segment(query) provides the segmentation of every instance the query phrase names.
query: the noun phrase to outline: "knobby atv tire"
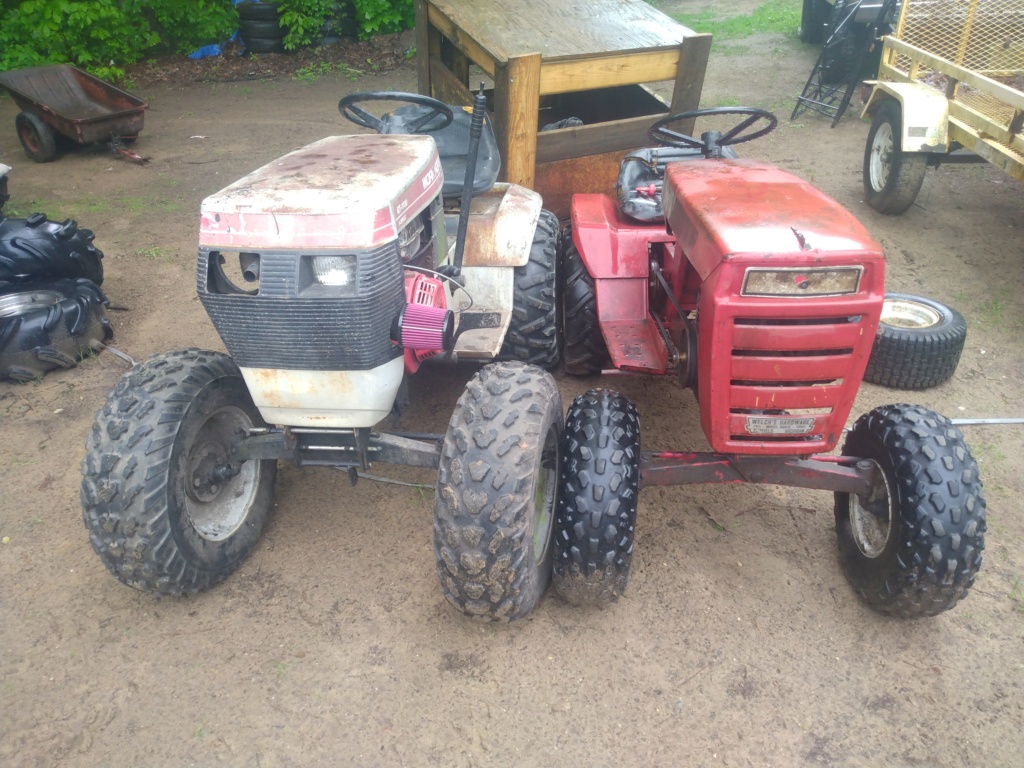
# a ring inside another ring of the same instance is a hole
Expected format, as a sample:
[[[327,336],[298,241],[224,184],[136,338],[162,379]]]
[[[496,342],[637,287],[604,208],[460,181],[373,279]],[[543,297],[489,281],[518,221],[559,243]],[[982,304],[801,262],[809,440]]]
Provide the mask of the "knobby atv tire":
[[[49,220],[43,213],[35,213],[24,219],[13,219],[0,216],[0,283],[22,283],[61,278],[85,278],[100,286],[103,280],[102,252],[93,245],[94,235],[90,229],[80,228],[74,220],[67,219],[60,223]]]
[[[7,379],[24,382],[38,378],[54,369],[74,367],[79,360],[100,349],[114,335],[104,310],[109,301],[92,281],[80,280],[61,280],[7,287],[0,292],[0,380]]]
[[[491,621],[510,621],[526,615],[536,606],[550,580],[552,548],[551,541],[557,488],[562,417],[561,399],[553,377],[539,368],[516,362],[500,362],[483,367],[467,386],[455,408],[443,443],[434,508],[434,541],[439,579],[444,596],[457,610],[473,618]]]
[[[24,150],[31,160],[38,163],[42,163],[51,161],[56,157],[57,151],[55,133],[39,116],[29,112],[20,112],[15,119],[17,132]]]
[[[864,377],[867,382],[898,389],[921,390],[937,386],[951,378],[956,371],[967,337],[967,324],[962,315],[951,307],[927,298],[899,293],[886,293],[885,307]]]
[[[922,186],[927,166],[927,159],[923,153],[904,152],[901,145],[902,127],[901,105],[894,99],[886,99],[878,108],[874,115],[866,143],[862,174],[866,200],[873,209],[885,215],[900,215],[912,206]]]
[[[514,271],[514,295],[511,322],[498,359],[515,360],[549,369],[557,367],[560,357],[560,335],[558,327],[558,219],[552,212],[541,210],[527,263]]]
[[[272,503],[277,467],[274,460],[252,460],[233,465],[236,475],[220,479],[212,470],[227,467],[233,441],[253,427],[266,427],[234,362],[224,354],[194,349],[155,355],[134,368],[119,381],[98,414],[86,444],[81,491],[83,518],[95,550],[108,569],[122,583],[153,594],[179,596],[207,589],[228,577],[252,551],[262,531]]]
[[[566,276],[564,296],[565,372],[571,375],[582,376],[597,373],[610,366],[610,358],[604,338],[601,332],[597,314],[596,295],[594,283],[573,241],[571,228],[567,227],[563,232],[563,250]]]
[[[985,528],[985,506],[977,465],[959,430],[946,418],[918,405],[884,405],[860,417],[844,442],[843,454],[875,462],[882,475],[868,498],[846,493],[835,493],[835,517],[840,557],[847,579],[868,605],[880,612],[906,618],[932,616],[949,609],[966,596],[981,565]]]
[[[827,38],[822,52],[821,79],[824,84],[833,84],[844,83],[859,75],[858,69],[862,63],[864,50],[867,46],[868,29],[864,24],[856,23],[851,19],[840,29],[836,31],[857,0],[836,0],[829,19]]]
[[[638,495],[640,448],[640,428],[638,415],[633,403],[621,394],[608,390],[591,390],[573,401],[567,414],[562,449],[563,460],[555,529],[555,556],[553,580],[557,593],[572,604],[598,606],[612,602],[623,593],[627,585],[633,547]]]

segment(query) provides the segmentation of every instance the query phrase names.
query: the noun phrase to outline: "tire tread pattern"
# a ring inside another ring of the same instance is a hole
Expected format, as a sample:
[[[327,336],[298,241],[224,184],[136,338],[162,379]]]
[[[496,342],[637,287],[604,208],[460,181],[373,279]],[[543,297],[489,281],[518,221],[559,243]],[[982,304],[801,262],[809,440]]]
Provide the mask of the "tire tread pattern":
[[[598,320],[594,281],[588,272],[580,254],[573,241],[571,229],[567,227],[563,232],[563,248],[566,278],[564,296],[565,372],[571,375],[582,376],[598,373],[610,366],[610,357]]]

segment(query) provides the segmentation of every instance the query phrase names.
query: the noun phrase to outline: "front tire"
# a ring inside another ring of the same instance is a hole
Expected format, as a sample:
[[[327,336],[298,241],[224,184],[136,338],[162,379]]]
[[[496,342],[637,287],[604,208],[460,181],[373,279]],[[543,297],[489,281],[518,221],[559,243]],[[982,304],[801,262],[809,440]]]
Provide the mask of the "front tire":
[[[894,99],[886,99],[875,113],[866,143],[863,165],[863,183],[867,202],[874,210],[887,215],[900,215],[911,207],[922,186],[928,162],[924,154],[904,152],[901,145],[902,129],[901,105]]]
[[[224,580],[252,552],[271,508],[277,466],[274,460],[252,460],[233,466],[229,460],[233,442],[254,427],[266,427],[250,396],[237,366],[226,354],[190,349],[157,355],[140,364],[123,377],[100,410],[86,444],[81,491],[84,521],[96,553],[115,577],[124,584],[153,594],[179,596],[204,590]]]
[[[563,441],[563,461],[555,530],[556,554],[553,575],[555,589],[562,598],[575,605],[603,606],[617,599],[627,586],[634,540],[639,483],[640,438],[639,418],[633,403],[621,394],[608,390],[592,390],[574,400],[568,411]]]
[[[557,217],[549,211],[541,210],[527,264],[515,269],[512,319],[498,359],[515,360],[549,369],[556,368],[560,359],[560,335],[558,327],[558,255],[557,250],[559,226]]]
[[[510,621],[526,615],[537,605],[550,580],[552,548],[551,543],[557,489],[562,413],[560,394],[552,377],[539,368],[515,362],[488,364],[470,381],[455,408],[443,443],[434,508],[434,542],[438,574],[443,594],[451,605],[467,616],[487,621]]]
[[[881,472],[877,484],[867,497],[844,493],[835,493],[835,513],[838,547],[846,578],[868,605],[882,613],[907,618],[933,616],[949,609],[966,596],[981,565],[986,524],[985,507],[977,465],[960,433],[947,418],[925,408],[911,405],[882,406],[860,417],[846,439],[842,454],[873,462]]]
[[[886,293],[879,327],[864,377],[865,381],[887,387],[909,390],[922,390],[937,386],[951,378],[956,371],[967,337],[967,324],[962,315],[951,307],[927,298],[906,294]]]

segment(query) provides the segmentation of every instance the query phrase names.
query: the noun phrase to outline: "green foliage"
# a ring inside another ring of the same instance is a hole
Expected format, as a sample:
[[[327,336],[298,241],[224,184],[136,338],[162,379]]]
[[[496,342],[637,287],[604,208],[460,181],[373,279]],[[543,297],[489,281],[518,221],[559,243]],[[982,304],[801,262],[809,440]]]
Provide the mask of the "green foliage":
[[[356,16],[360,29],[359,38],[364,39],[377,34],[396,33],[413,27],[415,22],[415,12],[412,0],[353,0]]]
[[[286,50],[294,50],[300,47],[307,47],[320,41],[322,28],[333,14],[335,5],[334,0],[279,0],[280,22],[286,31],[283,41]]]
[[[238,16],[229,0],[190,0],[186,3],[179,0],[151,0],[143,5],[143,14],[151,20],[152,27],[159,33],[160,41],[159,47],[173,53],[186,54],[208,44],[225,42],[238,27]]]

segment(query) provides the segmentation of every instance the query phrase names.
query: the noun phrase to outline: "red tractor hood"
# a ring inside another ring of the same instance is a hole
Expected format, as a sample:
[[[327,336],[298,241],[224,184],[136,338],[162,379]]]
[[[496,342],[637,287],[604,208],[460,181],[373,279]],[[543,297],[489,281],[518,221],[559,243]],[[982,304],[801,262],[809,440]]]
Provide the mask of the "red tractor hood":
[[[723,260],[743,259],[768,264],[773,256],[799,257],[827,263],[832,260],[827,256],[856,253],[881,255],[882,248],[856,219],[838,203],[807,182],[774,166],[751,160],[723,159],[673,163],[667,167],[664,189],[664,207],[667,224],[704,281]]]

